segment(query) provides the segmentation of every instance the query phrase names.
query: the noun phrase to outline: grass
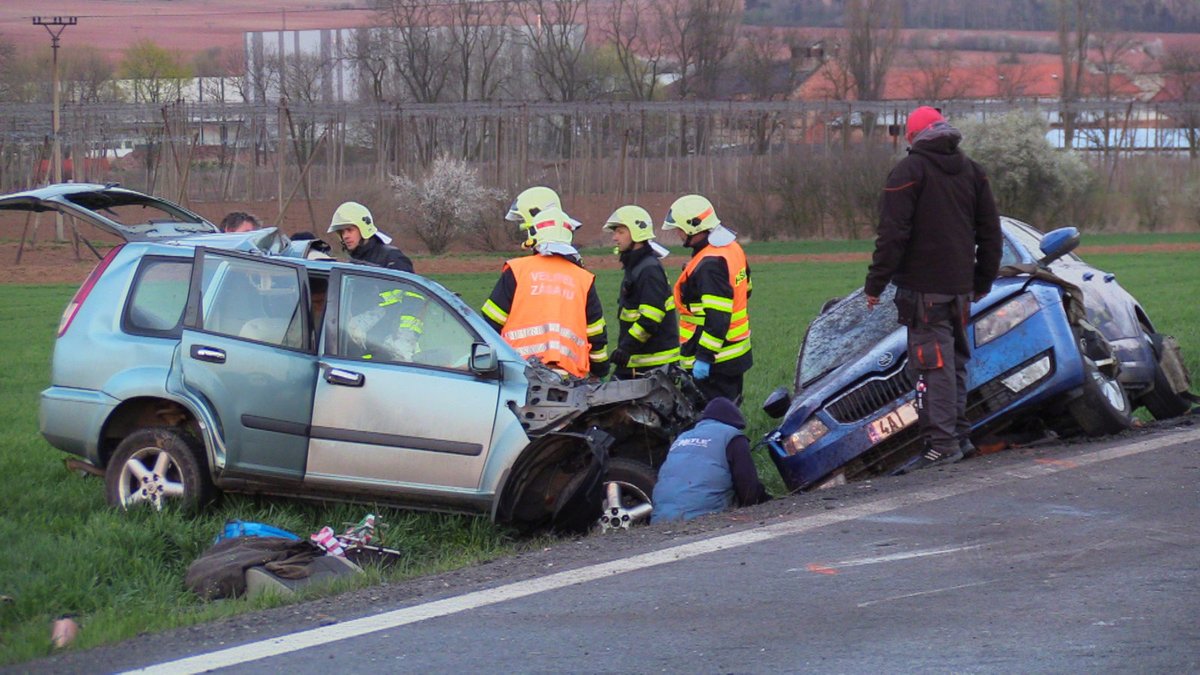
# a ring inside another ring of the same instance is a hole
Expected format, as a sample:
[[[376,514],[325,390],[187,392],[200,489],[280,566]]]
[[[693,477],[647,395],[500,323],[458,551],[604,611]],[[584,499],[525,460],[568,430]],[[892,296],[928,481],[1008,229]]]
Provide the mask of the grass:
[[[0,296],[0,489],[5,505],[0,537],[9,544],[0,549],[0,594],[12,599],[0,602],[0,667],[48,654],[51,620],[64,614],[75,615],[83,628],[75,646],[85,648],[128,638],[140,633],[202,622],[284,602],[276,598],[201,603],[182,584],[187,565],[207,547],[228,517],[265,522],[305,535],[327,524],[339,528],[360,518],[371,506],[327,505],[232,496],[197,518],[176,512],[119,514],[105,508],[102,480],[74,475],[62,465],[63,454],[49,446],[37,432],[38,392],[48,384],[50,355],[59,314],[75,289],[67,286],[3,286]],[[753,264],[755,289],[751,303],[755,366],[746,380],[746,410],[752,440],[760,437],[773,426],[758,406],[772,388],[791,382],[798,346],[807,324],[824,301],[859,287],[866,271],[864,263],[803,263]],[[376,511],[387,525],[385,543],[405,553],[401,564],[387,571],[378,569],[337,587],[360,586],[466,566],[548,542],[520,540],[482,518],[385,510]],[[1192,298],[1200,252],[1125,255],[1103,252],[1086,256],[1094,265],[1116,273],[1123,286],[1140,299],[1159,330],[1179,337],[1191,372],[1200,373],[1200,309]],[[868,242],[798,242],[751,245],[751,257],[792,253],[870,251]],[[478,308],[496,280],[497,264],[478,274],[443,275],[436,278]],[[598,289],[611,315],[621,273],[607,270],[598,272]],[[1112,237],[1113,245],[1158,242],[1158,236],[1104,235],[1087,238],[1090,246]],[[760,473],[771,490],[780,493],[783,484],[761,451],[756,452]],[[672,279],[685,258],[678,253],[667,260]],[[592,255],[612,255],[610,250],[598,250]]]

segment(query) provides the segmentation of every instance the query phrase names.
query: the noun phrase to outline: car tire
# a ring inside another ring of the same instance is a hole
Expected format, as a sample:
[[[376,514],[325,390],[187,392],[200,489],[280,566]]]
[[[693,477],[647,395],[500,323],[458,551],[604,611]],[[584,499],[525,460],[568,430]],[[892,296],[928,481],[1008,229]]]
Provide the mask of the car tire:
[[[642,462],[625,458],[610,458],[603,479],[605,493],[599,525],[601,530],[626,529],[637,524],[648,523],[652,508],[652,493],[657,480],[657,472],[650,466]],[[612,503],[615,496],[617,503]]]
[[[203,460],[199,443],[176,428],[166,427],[155,427],[138,430],[120,442],[108,464],[105,472],[106,498],[111,507],[127,510],[145,505],[160,511],[169,504],[175,504],[185,510],[193,510],[208,502],[212,495],[212,485]]]
[[[1127,394],[1116,378],[1103,371],[1091,358],[1082,355],[1084,370],[1084,382],[1081,395],[1070,403],[1069,409],[1072,417],[1087,436],[1099,436],[1117,433],[1131,428],[1133,423],[1132,406]]]
[[[1155,419],[1160,420],[1178,417],[1188,412],[1191,408],[1192,403],[1175,391],[1163,367],[1163,361],[1167,359],[1174,361],[1173,365],[1181,366],[1178,362],[1178,354],[1175,350],[1161,349],[1161,340],[1148,334],[1148,338],[1155,344],[1156,359],[1154,375],[1153,389],[1141,397],[1139,401],[1150,413]]]

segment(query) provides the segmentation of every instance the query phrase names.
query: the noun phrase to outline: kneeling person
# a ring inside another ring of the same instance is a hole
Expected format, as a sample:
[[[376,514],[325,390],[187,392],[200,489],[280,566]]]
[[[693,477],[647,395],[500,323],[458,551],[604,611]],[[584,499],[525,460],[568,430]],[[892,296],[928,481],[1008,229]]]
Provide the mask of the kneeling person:
[[[748,437],[743,433],[745,421],[737,407],[728,398],[716,397],[707,404],[699,422],[675,440],[663,465],[659,470],[653,497],[652,523],[693,519],[699,516],[722,511],[735,503],[739,506],[749,506],[767,501],[771,498],[760,481],[750,453]]]

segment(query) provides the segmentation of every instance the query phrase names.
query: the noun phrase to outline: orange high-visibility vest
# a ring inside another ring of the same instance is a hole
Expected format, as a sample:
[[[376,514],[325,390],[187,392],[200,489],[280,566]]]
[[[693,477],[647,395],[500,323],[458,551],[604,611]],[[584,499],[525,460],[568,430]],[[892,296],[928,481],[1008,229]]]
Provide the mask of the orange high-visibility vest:
[[[729,311],[731,316],[728,332],[724,335],[701,335],[700,344],[716,353],[715,363],[732,360],[749,352],[751,335],[748,313],[748,297],[750,289],[750,282],[745,254],[739,244],[733,242],[723,247],[707,246],[697,255],[691,259],[674,285],[674,297],[680,322],[679,337],[681,345],[689,342],[697,330],[703,330],[706,310]],[[725,259],[733,295],[732,299],[703,296],[683,299],[682,290],[687,280],[706,257],[721,257]]]
[[[500,335],[524,358],[539,356],[544,363],[558,367],[577,377],[587,377],[590,371],[589,344],[587,332],[587,295],[594,281],[593,274],[560,256],[534,255],[507,261],[505,266],[513,271],[516,281],[516,289],[510,311]]]

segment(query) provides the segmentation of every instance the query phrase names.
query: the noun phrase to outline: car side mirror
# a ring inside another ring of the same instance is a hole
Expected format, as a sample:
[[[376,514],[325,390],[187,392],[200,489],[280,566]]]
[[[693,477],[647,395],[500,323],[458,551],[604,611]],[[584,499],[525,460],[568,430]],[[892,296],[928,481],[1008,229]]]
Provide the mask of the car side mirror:
[[[791,399],[786,386],[780,386],[771,392],[763,403],[762,408],[767,415],[776,419],[781,418],[787,411],[791,403]]]
[[[1039,247],[1044,256],[1037,264],[1044,266],[1058,259],[1074,250],[1079,244],[1081,236],[1077,228],[1073,227],[1064,227],[1052,231],[1044,236]]]
[[[480,374],[487,374],[492,373],[498,370],[498,359],[496,353],[492,347],[485,343],[472,343],[469,365],[470,371]]]

